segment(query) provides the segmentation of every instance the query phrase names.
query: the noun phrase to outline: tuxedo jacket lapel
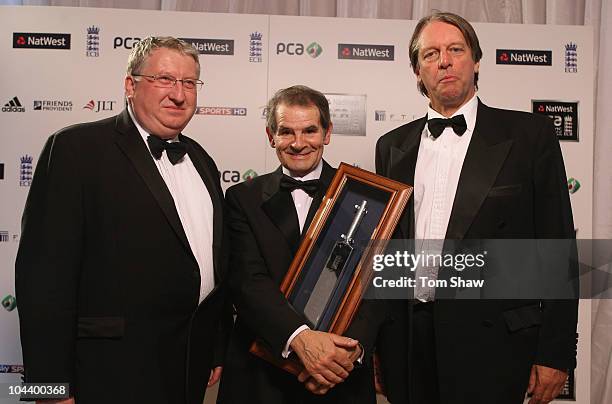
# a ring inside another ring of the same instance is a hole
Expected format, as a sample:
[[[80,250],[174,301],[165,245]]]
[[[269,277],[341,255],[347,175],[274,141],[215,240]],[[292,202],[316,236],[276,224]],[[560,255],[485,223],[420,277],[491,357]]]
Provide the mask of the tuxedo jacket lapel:
[[[412,131],[406,134],[406,138],[399,148],[394,147],[390,147],[389,177],[396,180],[412,185],[414,185],[414,180],[417,158],[422,134],[426,121],[426,117],[422,117]],[[403,216],[399,224],[399,228],[402,236],[406,238],[414,238],[415,232],[414,203],[414,195],[410,200]]]
[[[486,197],[494,183],[512,146],[513,140],[505,137],[504,128],[500,128],[495,121],[495,115],[491,109],[479,101],[476,124],[464,161],[459,180],[446,235],[446,239],[463,239]]]
[[[172,196],[169,191],[137,129],[133,123],[126,108],[116,119],[116,129],[118,133],[115,138],[115,140],[118,146],[132,163],[136,170],[142,178],[165,215],[169,223],[176,234],[183,244],[195,262],[195,260],[179,217]]]
[[[279,230],[285,239],[292,253],[296,253],[300,237],[299,223],[292,197],[290,192],[285,192],[280,190],[280,181],[283,175],[281,166],[273,172],[270,180],[263,189],[263,198],[262,209]]]

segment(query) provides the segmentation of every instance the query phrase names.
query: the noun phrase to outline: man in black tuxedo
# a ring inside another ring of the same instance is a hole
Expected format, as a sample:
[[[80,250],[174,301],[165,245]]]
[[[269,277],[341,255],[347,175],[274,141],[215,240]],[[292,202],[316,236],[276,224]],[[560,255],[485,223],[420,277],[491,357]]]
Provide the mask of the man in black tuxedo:
[[[427,116],[397,128],[378,139],[376,151],[377,173],[414,185],[414,197],[399,225],[398,238],[422,240],[507,239],[573,239],[574,230],[564,166],[560,148],[549,119],[522,112],[497,109],[486,106],[475,96],[482,52],[473,27],[462,17],[449,13],[434,13],[417,23],[410,45],[410,58],[419,89],[430,101]],[[415,299],[401,309],[406,311],[406,325],[384,333],[380,343],[382,364],[392,403],[521,403],[527,390],[534,393],[530,403],[547,403],[559,394],[568,374],[576,365],[576,348],[577,300],[436,300],[436,289],[417,288]],[[403,356],[397,354],[401,345],[409,351]],[[408,365],[408,375],[396,371]],[[559,267],[558,277],[568,275]],[[410,387],[408,392],[402,390],[407,381]],[[576,276],[575,267],[570,269],[572,278]]]
[[[375,403],[375,397],[371,360],[373,345],[382,316],[373,316],[374,304],[362,304],[345,337],[309,329],[305,317],[294,310],[280,290],[280,285],[297,250],[301,236],[305,233],[336,171],[322,159],[324,146],[329,143],[332,130],[328,101],[321,92],[302,86],[294,86],[280,91],[268,102],[267,133],[270,144],[275,150],[281,166],[273,172],[229,188],[226,193],[229,234],[232,247],[230,258],[230,287],[237,312],[237,318],[228,349],[218,402],[225,404],[260,403],[291,404],[308,402]],[[307,369],[297,378],[248,352],[250,345],[256,338],[262,341],[271,353],[279,359],[296,354]]]
[[[16,282],[26,383],[69,383],[70,398],[54,402],[87,404],[92,403],[202,404],[206,386],[219,380],[225,339],[231,328],[231,311],[223,284],[222,224],[223,198],[216,165],[200,145],[181,133],[194,114],[200,82],[199,54],[189,43],[170,37],[148,37],[136,44],[129,57],[125,85],[127,107],[121,114],[104,120],[66,127],[50,137],[41,154],[23,216],[23,232],[16,262]]]

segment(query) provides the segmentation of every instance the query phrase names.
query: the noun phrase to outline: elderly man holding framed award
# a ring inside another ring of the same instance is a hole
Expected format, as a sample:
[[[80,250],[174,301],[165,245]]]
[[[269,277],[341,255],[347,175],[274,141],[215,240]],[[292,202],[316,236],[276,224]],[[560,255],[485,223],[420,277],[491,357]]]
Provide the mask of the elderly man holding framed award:
[[[373,346],[379,329],[388,319],[383,301],[360,301],[365,287],[362,270],[369,254],[366,242],[381,235],[389,236],[410,191],[408,187],[389,180],[384,186],[377,183],[382,177],[342,164],[335,177],[336,170],[322,159],[324,146],[329,144],[332,131],[328,101],[322,93],[304,86],[294,86],[277,92],[268,104],[266,131],[271,147],[275,148],[281,166],[273,172],[232,187],[226,193],[228,205],[228,227],[232,248],[230,259],[230,287],[237,312],[236,322],[229,345],[218,399],[218,403],[302,403],[307,402],[376,403],[372,362]]]

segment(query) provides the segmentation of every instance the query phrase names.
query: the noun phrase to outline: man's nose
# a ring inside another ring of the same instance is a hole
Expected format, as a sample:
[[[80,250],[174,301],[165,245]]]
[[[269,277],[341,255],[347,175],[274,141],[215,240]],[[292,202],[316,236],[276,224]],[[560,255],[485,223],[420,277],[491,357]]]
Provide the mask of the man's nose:
[[[305,146],[305,139],[303,133],[299,132],[295,134],[294,139],[291,145],[294,149],[300,150],[304,148]]]
[[[443,50],[440,52],[439,63],[439,67],[443,69],[445,69],[452,65],[452,60],[449,53],[447,51]]]
[[[177,81],[169,93],[169,98],[175,102],[180,104],[181,102],[182,104],[185,100],[185,92],[183,87],[183,83],[181,81]]]

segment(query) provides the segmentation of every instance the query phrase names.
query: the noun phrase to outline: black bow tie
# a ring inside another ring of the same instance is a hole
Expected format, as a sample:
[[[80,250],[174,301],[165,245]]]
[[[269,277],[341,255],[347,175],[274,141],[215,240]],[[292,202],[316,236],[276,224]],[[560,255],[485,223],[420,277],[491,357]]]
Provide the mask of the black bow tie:
[[[183,142],[178,141],[176,142],[168,142],[158,137],[153,135],[148,135],[147,142],[150,148],[151,152],[155,159],[160,159],[164,150],[166,150],[167,155],[170,162],[174,165],[183,158],[187,151],[186,144]]]
[[[321,184],[319,179],[310,180],[306,181],[300,181],[290,177],[291,176],[283,175],[281,179],[280,186],[281,189],[286,190],[290,192],[296,189],[301,189],[307,193],[310,197],[314,197],[314,196],[319,189]]]
[[[467,128],[466,119],[465,121],[464,115],[458,115],[451,118],[446,119],[440,118],[432,118],[427,121],[429,131],[434,138],[438,138],[442,133],[446,127],[451,126],[454,132],[459,136],[463,135]]]

